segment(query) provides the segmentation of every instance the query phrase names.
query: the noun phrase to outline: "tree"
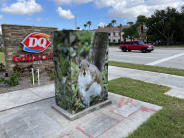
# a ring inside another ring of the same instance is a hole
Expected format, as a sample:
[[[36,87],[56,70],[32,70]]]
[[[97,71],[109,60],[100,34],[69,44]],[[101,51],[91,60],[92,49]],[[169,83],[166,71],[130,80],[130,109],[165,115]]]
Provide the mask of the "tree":
[[[126,34],[122,37],[124,37],[124,41],[126,41],[126,37],[127,39],[129,35],[129,40],[130,38],[132,42],[132,38],[134,41],[134,38],[138,38],[139,37],[137,27],[137,25],[132,22],[127,22],[127,25],[129,25],[129,28],[124,28],[122,31]]]
[[[110,23],[106,26],[109,27],[110,27],[110,42],[111,40],[111,31],[112,23]]]
[[[112,20],[111,22],[114,28],[114,24],[118,24],[116,23],[117,21],[116,20]],[[114,30],[113,28],[113,32],[114,34]]]
[[[128,38],[128,34],[127,36],[128,32],[128,28],[125,28],[122,30],[124,33],[122,36],[124,40],[124,42],[126,42],[126,38]]]
[[[118,24],[116,23],[117,21],[116,20],[112,20],[111,22],[113,25],[114,28],[114,24]]]
[[[156,24],[153,22],[155,22],[153,18],[149,17],[150,18],[147,18],[146,26],[148,29],[146,32],[147,40],[149,41],[156,42],[158,40],[163,40],[162,36],[158,31],[156,28]],[[158,25],[157,27],[159,27]]]
[[[127,25],[131,26],[130,27],[130,31],[129,29],[130,33],[129,35],[132,37],[133,41],[134,39],[134,33],[137,32],[137,26],[138,25],[134,24],[134,22],[127,22]]]
[[[183,32],[184,28],[184,4],[181,8],[181,22],[179,30],[180,33],[177,34],[180,34],[180,39],[184,45],[184,30]]]
[[[78,31],[80,28],[81,27],[77,27]]]
[[[121,33],[122,29],[121,28],[122,28],[122,24],[120,22],[120,25],[118,25],[119,30],[120,28],[119,33],[120,37],[120,43],[121,41]]]
[[[167,41],[167,45],[169,45],[170,40],[173,44],[173,36],[176,31],[181,25],[182,21],[181,19],[182,17],[176,9],[177,8],[173,8],[167,7],[166,10],[156,10],[152,16],[151,14],[151,18],[153,19],[151,24],[152,24],[159,33],[164,36],[164,37]]]
[[[144,41],[143,30],[143,28],[146,23],[147,18],[143,15],[139,15],[137,18],[136,25],[140,27],[141,27],[141,37],[142,41]]]
[[[84,24],[85,29],[86,31],[87,24]]]
[[[90,26],[92,23],[93,22],[89,21],[86,23],[89,25],[89,29],[90,31]]]

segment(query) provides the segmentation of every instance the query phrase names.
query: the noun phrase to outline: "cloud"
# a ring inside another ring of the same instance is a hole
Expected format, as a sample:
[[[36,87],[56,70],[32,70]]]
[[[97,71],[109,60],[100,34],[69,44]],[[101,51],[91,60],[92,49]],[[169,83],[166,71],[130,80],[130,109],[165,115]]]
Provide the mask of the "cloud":
[[[28,17],[24,20],[32,20],[32,19]]]
[[[37,20],[39,23],[42,19],[43,18],[37,18]]]
[[[62,10],[61,6],[60,8],[59,6],[58,9],[56,11],[59,15],[60,18],[71,19],[75,18],[74,14],[73,16],[70,10],[69,9],[67,10]]]
[[[99,22],[101,23],[97,25],[103,28],[105,28],[103,27],[108,25],[103,22]]]
[[[41,12],[43,9],[41,5],[35,2],[35,0],[27,0],[29,1],[21,0],[17,0],[17,2],[12,4],[8,7],[9,6],[3,6],[1,9],[1,11],[9,14],[16,15],[22,15],[26,14],[30,16],[31,15],[34,13],[39,12]]]
[[[124,19],[123,22],[126,22],[126,19]]]
[[[66,4],[64,5],[78,4],[87,3],[92,1],[94,0],[53,0],[51,0],[55,2],[54,3],[58,6],[63,5]]]
[[[48,17],[47,19],[46,17],[44,21],[49,21]]]
[[[0,20],[3,20],[3,15],[0,15]]]
[[[121,1],[119,0],[94,0],[94,3],[97,9],[104,8],[105,7],[109,7],[116,4],[118,1]]]
[[[96,8],[100,9],[101,8],[107,7],[111,7],[108,11],[107,17],[116,18],[126,18],[126,20],[133,21],[135,21],[139,15],[144,15],[147,17],[151,16],[157,9],[159,10],[164,9],[169,6],[171,7],[178,8],[183,4],[184,4],[184,2],[180,0],[146,0],[148,1],[140,0],[94,0],[94,5],[95,3]]]

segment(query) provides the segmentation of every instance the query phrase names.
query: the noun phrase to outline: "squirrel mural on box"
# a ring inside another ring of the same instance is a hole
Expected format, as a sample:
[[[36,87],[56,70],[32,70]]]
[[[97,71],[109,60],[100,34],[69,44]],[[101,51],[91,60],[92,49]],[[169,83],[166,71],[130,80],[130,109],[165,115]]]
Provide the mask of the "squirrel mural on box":
[[[90,64],[90,56],[88,56],[88,59],[84,59],[82,61],[79,56],[78,59],[79,63],[78,78],[78,87],[81,99],[89,108],[90,104],[90,96],[96,95],[98,94],[102,100],[104,89],[102,83],[102,74],[96,66],[92,64]]]

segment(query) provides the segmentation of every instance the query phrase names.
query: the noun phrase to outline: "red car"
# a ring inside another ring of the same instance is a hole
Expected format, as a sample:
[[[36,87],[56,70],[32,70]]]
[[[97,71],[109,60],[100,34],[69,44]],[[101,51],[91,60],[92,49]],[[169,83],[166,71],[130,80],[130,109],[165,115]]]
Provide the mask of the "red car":
[[[119,49],[122,49],[123,52],[126,52],[128,49],[129,53],[131,50],[139,50],[143,52],[143,53],[150,52],[154,50],[154,46],[149,44],[144,44],[144,42],[142,41],[133,41],[129,44],[120,44]]]

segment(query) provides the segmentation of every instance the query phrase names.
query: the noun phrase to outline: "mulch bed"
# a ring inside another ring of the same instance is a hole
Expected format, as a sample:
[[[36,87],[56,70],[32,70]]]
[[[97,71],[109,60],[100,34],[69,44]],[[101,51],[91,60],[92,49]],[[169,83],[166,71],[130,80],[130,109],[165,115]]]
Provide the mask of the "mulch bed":
[[[47,73],[40,74],[41,76],[40,81],[40,85],[38,85],[38,81],[37,83],[36,81],[34,85],[32,84],[30,78],[31,80],[31,75],[29,76],[24,76],[19,78],[19,85],[13,86],[8,85],[10,84],[5,84],[1,83],[0,86],[0,94],[14,91],[25,89],[37,87],[44,85],[46,85],[53,84],[54,82],[54,80],[51,80]],[[3,77],[3,72],[0,72],[0,77]],[[7,79],[9,79],[9,77],[4,77]]]

